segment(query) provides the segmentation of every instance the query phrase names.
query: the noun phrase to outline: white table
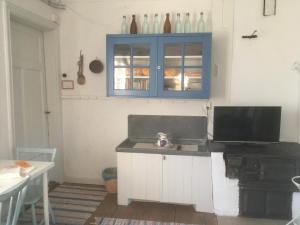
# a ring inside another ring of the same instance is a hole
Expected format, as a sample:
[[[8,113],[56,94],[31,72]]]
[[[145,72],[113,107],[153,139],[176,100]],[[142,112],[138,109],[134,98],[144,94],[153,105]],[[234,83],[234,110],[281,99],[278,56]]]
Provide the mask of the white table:
[[[48,200],[48,177],[47,173],[50,169],[54,167],[55,163],[51,162],[29,161],[29,163],[35,168],[27,174],[30,176],[30,179],[33,179],[37,177],[42,175],[43,177],[43,197],[44,217],[45,225],[49,225],[49,221]],[[0,194],[8,192],[13,189],[25,178],[15,178],[13,179],[4,179],[0,180]],[[15,165],[15,161],[13,160],[0,160],[0,169],[4,168],[11,165]]]

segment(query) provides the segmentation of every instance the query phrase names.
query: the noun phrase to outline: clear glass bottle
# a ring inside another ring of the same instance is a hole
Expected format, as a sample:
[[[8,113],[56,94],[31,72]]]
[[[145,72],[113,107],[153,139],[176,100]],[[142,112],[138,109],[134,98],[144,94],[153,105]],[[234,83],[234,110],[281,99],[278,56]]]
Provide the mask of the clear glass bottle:
[[[191,29],[190,14],[188,13],[186,13],[186,15],[184,27],[184,33],[191,33]]]
[[[142,27],[142,33],[145,34],[149,34],[149,29],[148,16],[146,13],[144,16],[144,21]]]
[[[159,21],[158,14],[155,14],[154,18],[153,29],[153,33],[155,34],[159,34],[160,32],[160,25]]]
[[[123,18],[121,26],[121,34],[128,34],[128,25],[126,20],[126,16],[123,16]]]
[[[177,13],[176,23],[175,28],[175,33],[182,33],[182,24],[180,18],[180,13]]]
[[[202,11],[200,14],[200,17],[197,24],[197,32],[205,32],[206,27],[205,29],[204,13]]]

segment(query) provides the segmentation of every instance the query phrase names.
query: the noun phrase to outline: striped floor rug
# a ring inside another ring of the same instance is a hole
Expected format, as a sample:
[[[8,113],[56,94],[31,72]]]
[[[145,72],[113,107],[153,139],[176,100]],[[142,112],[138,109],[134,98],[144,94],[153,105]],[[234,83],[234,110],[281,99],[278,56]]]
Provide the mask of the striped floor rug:
[[[96,225],[187,225],[182,223],[166,222],[161,222],[153,221],[141,220],[127,219],[109,218],[96,218]]]
[[[104,199],[107,194],[104,187],[98,186],[92,186],[76,184],[61,184],[49,193],[49,198],[53,209],[56,222],[56,225],[84,225],[88,218],[94,213],[96,209],[101,203]],[[31,224],[31,209],[29,209],[21,216],[19,225],[26,225]],[[39,222],[43,216],[43,205],[41,201],[37,205],[37,216]]]

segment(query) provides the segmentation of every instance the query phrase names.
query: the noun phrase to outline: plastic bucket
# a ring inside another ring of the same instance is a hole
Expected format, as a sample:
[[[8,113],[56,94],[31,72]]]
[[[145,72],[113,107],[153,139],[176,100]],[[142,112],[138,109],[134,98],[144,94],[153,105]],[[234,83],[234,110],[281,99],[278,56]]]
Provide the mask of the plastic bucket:
[[[102,171],[102,176],[105,182],[105,186],[108,193],[117,193],[117,168],[113,167],[114,168],[107,168]]]

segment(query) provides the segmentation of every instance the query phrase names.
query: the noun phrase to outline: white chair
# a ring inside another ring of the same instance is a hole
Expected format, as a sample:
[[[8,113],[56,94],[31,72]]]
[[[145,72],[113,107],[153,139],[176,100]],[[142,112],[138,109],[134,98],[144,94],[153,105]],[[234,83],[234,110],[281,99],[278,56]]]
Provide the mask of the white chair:
[[[26,194],[29,177],[25,177],[22,182],[12,190],[6,193],[2,193],[0,196],[0,225],[16,225],[17,223],[21,208]],[[4,222],[1,221],[4,220]]]
[[[21,160],[36,161],[41,161],[52,162],[55,160],[56,150],[55,148],[17,148],[17,159]],[[31,206],[32,216],[32,221],[33,225],[37,225],[36,209],[36,205],[43,197],[43,191],[42,178],[41,176],[29,182],[27,194],[24,201],[24,206],[29,205]],[[55,224],[55,219],[52,208],[50,202],[49,203],[49,212],[51,219],[52,223]],[[43,224],[43,220],[39,223],[39,224]]]
[[[297,216],[287,223],[286,225],[300,225],[300,215]],[[291,179],[293,184],[300,190],[300,185],[299,180],[300,182],[300,176],[296,176]],[[297,179],[299,179],[298,183],[297,180]]]

